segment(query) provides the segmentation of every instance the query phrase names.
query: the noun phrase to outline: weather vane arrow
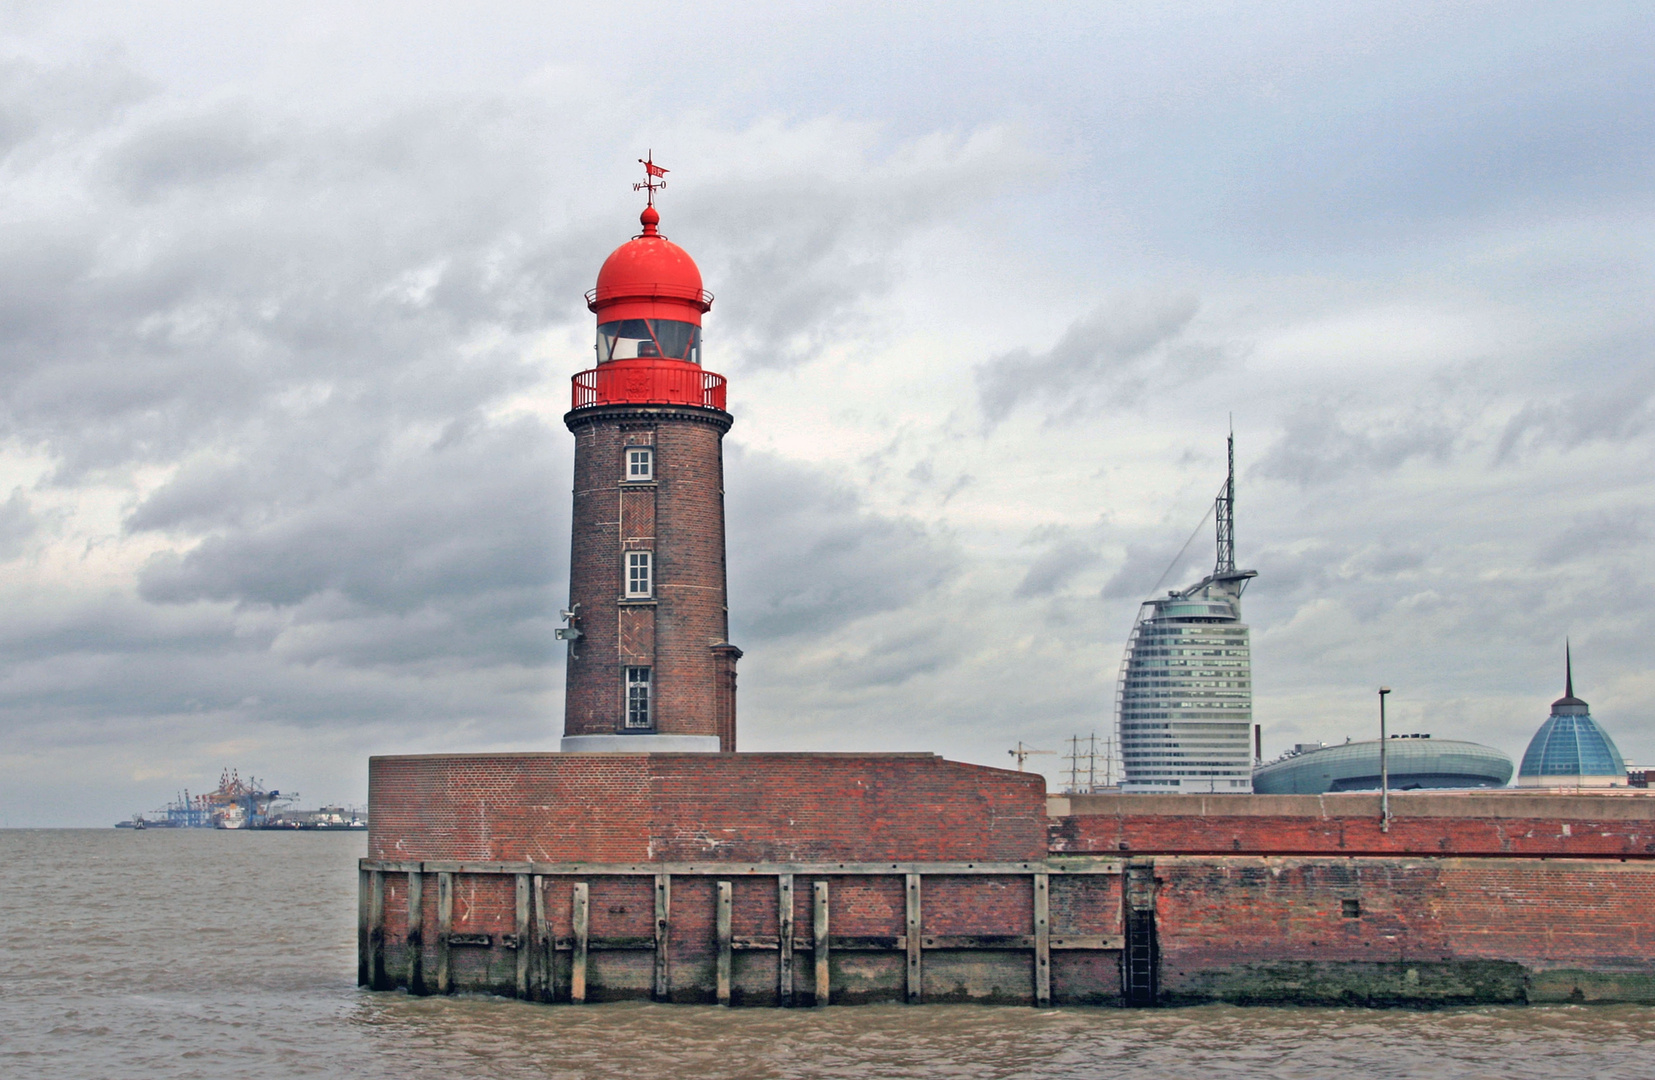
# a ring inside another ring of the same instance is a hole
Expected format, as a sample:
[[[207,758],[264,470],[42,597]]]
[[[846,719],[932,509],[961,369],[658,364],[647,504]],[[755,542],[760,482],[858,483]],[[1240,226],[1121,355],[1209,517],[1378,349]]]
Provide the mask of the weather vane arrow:
[[[665,177],[669,170],[654,163],[651,149],[645,159],[638,159],[640,164],[644,165],[646,172],[646,181],[632,185],[634,190],[648,190],[648,205],[653,207],[653,195],[658,190],[664,190],[667,185]]]

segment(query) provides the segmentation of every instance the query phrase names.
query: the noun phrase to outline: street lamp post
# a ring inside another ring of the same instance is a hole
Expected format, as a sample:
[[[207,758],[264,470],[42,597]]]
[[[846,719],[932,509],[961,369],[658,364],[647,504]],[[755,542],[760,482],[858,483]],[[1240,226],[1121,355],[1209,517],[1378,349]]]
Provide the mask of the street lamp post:
[[[1380,712],[1380,746],[1381,814],[1381,831],[1387,834],[1390,818],[1388,799],[1388,768],[1387,747],[1388,739],[1386,727],[1386,697],[1392,690],[1388,687],[1382,687],[1378,689]]]

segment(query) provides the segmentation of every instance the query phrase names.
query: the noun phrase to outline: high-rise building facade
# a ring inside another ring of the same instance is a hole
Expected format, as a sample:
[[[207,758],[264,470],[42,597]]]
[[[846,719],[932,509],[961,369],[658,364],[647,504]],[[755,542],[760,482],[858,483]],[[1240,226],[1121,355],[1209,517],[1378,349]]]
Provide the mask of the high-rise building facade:
[[[1233,436],[1229,440],[1229,471],[1225,485],[1215,502],[1218,556],[1214,572],[1195,584],[1143,602],[1128,643],[1117,688],[1117,727],[1123,767],[1122,790],[1132,792],[1247,793],[1251,791],[1252,688],[1249,627],[1241,621],[1240,599],[1255,571],[1235,569]]]
[[[597,318],[596,367],[573,376],[573,407],[564,420],[575,437],[570,602],[559,637],[569,642],[563,751],[733,751],[735,747],[735,667],[741,651],[728,642],[722,440],[733,420],[725,408],[725,379],[701,368],[701,320],[713,302],[690,255],[660,234],[653,196],[660,170],[650,162],[650,201],[640,218],[643,231],[608,256],[586,301]]]

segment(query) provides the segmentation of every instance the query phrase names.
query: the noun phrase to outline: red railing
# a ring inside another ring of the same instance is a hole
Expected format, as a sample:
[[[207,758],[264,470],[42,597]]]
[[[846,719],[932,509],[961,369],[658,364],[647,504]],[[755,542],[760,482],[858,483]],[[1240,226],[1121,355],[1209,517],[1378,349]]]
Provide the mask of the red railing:
[[[590,310],[598,303],[622,299],[642,299],[667,298],[688,300],[698,305],[703,312],[709,310],[715,298],[708,290],[669,283],[638,283],[634,282],[618,286],[610,286],[600,289],[595,288],[586,292],[584,296]]]
[[[606,404],[672,404],[697,406],[724,411],[726,406],[726,381],[723,376],[703,370],[695,364],[650,359],[614,361],[575,375],[572,380],[573,409]]]

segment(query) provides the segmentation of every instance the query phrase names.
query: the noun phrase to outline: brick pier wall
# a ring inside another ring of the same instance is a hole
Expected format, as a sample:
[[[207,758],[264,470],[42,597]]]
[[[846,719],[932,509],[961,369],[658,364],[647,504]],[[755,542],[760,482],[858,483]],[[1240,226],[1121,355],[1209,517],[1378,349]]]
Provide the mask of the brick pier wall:
[[[546,753],[377,757],[369,760],[370,859],[618,863],[637,861],[811,862],[854,861],[1042,860],[1048,845],[1043,780],[1038,776],[957,763],[929,754],[565,754]]]
[[[1069,854],[1172,854],[1481,855],[1655,858],[1655,795],[1576,795],[1505,792],[1392,794],[1389,831],[1380,828],[1380,797],[1374,794],[1257,796],[1253,795],[1109,795],[1053,797],[1047,801],[1053,815],[1051,851]]]
[[[1038,776],[950,762],[929,754],[504,754],[374,758],[370,765],[370,856],[364,861],[363,982],[438,992],[438,970],[447,963],[444,987],[567,1001],[574,994],[578,896],[585,889],[589,948],[584,977],[586,1001],[653,997],[689,1002],[718,1000],[718,885],[731,887],[729,1000],[734,1004],[810,1003],[815,1000],[814,939],[818,882],[827,887],[830,996],[834,1002],[904,1001],[1091,1002],[1118,1000],[1121,909],[1118,872],[1112,860],[1077,859],[1054,873],[1049,866],[1044,781]],[[783,963],[782,897],[791,892],[792,975]],[[657,936],[665,887],[667,928]]]
[[[1434,1005],[1476,1002],[1655,1001],[1655,799],[1633,795],[1396,795],[1390,831],[1380,831],[1376,796],[1097,796],[1046,799],[1040,777],[949,762],[931,755],[588,755],[514,754],[376,758],[371,764],[369,858],[363,861],[361,981],[434,993],[476,989],[559,1002],[574,996],[580,896],[586,895],[585,1001],[640,997],[739,1004],[809,1004],[816,996],[813,936],[819,883],[826,887],[829,995],[835,1003],[913,1000],[1119,1004],[1131,983],[1127,944],[1147,928],[1154,1000]],[[729,887],[729,930],[719,933],[720,884]]]
[[[1435,1004],[1609,1000],[1655,1001],[1655,872],[1648,862],[1489,858],[1320,858],[1175,856],[1154,859],[1162,1000],[1169,1003],[1222,1000],[1240,1003]]]

